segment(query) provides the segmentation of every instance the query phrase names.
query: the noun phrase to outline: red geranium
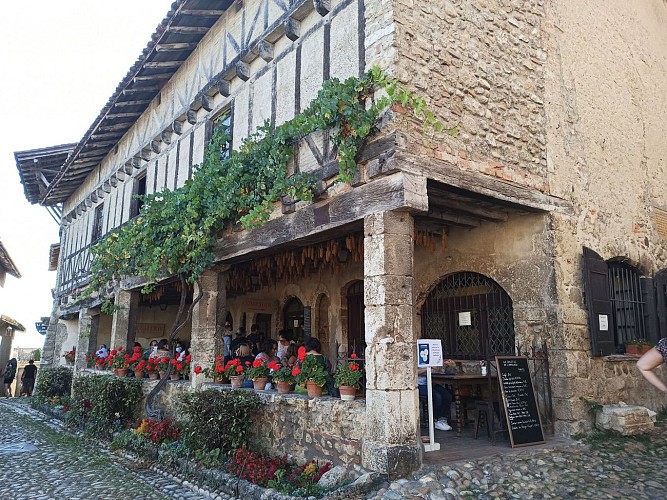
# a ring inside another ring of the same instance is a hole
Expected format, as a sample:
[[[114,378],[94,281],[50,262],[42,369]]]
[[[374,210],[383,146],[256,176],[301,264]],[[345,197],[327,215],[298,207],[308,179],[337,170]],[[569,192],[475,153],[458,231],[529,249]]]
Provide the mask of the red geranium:
[[[302,346],[298,348],[298,356],[297,356],[299,361],[303,362],[306,356],[306,348],[303,346]]]
[[[292,374],[295,378],[300,372],[300,368],[297,366],[295,366],[292,371]]]
[[[201,366],[198,365],[194,367],[194,370],[195,374],[201,374],[203,370]]]

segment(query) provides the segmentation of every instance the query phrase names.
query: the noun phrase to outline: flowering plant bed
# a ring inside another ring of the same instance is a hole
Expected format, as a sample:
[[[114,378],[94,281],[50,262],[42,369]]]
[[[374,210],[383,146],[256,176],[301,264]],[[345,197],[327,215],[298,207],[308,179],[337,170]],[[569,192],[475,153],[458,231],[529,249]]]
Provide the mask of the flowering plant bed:
[[[142,420],[139,425],[134,431],[135,434],[142,436],[156,444],[167,443],[178,441],[181,437],[181,429],[179,424],[173,419],[167,418],[162,421],[147,419]]]
[[[353,353],[350,357],[353,361],[345,361],[338,364],[334,377],[336,387],[347,386],[359,389],[359,382],[363,375],[363,371],[361,370],[360,366],[355,360],[358,356]]]
[[[301,465],[290,463],[286,455],[281,457],[271,457],[255,453],[240,447],[223,465],[223,469],[229,473],[263,487],[273,488],[283,493],[298,496],[316,496],[323,491],[317,484],[322,475],[331,468],[331,462],[320,463],[311,461]]]
[[[125,367],[131,370],[139,370],[138,365],[143,361],[143,357],[142,352],[140,347],[134,347],[132,355],[126,354],[124,355],[125,361]]]
[[[229,361],[228,361],[224,368],[223,373],[226,377],[239,376],[244,375],[245,369],[246,369],[241,362],[240,359],[234,359]]]
[[[116,369],[123,368],[127,368],[125,364],[126,360],[125,356],[126,354],[124,351],[122,346],[119,346],[118,349],[112,349],[109,354],[107,358],[108,366],[111,368]]]

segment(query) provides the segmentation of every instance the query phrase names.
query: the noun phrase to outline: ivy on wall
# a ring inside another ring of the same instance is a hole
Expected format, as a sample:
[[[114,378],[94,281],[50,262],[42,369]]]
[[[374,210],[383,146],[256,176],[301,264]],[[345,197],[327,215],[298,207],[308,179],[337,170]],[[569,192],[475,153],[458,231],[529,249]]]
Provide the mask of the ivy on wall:
[[[307,109],[290,120],[272,129],[267,122],[244,140],[238,151],[228,151],[230,139],[227,127],[217,126],[206,149],[203,163],[196,168],[194,176],[180,188],[173,190],[168,189],[143,197],[144,202],[139,215],[121,228],[110,233],[93,248],[94,261],[88,294],[103,289],[125,275],[142,277],[149,283],[142,291],[150,292],[159,278],[169,275],[185,276],[193,284],[203,271],[213,264],[215,244],[225,224],[240,222],[244,227],[258,227],[268,220],[274,203],[284,195],[296,200],[312,200],[315,180],[307,173],[288,174],[288,164],[294,152],[294,145],[310,133],[330,129],[332,141],[338,152],[339,171],[338,180],[348,183],[356,172],[356,155],[363,141],[373,130],[383,113],[393,104],[398,104],[413,111],[425,124],[439,130],[443,127],[425,106],[425,100],[398,86],[397,81],[374,68],[360,78],[334,79],[326,81]]]

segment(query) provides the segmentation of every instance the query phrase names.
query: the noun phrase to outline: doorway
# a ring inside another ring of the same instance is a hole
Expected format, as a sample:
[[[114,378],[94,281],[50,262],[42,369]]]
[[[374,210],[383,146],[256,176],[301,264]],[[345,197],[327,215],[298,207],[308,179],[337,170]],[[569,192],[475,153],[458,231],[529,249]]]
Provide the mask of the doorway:
[[[271,322],[272,314],[260,313],[256,315],[254,323],[257,325],[259,334],[262,339],[267,339],[272,337],[271,332]]]
[[[298,298],[294,297],[287,302],[284,308],[284,323],[283,327],[291,340],[302,343],[305,341],[304,334],[304,307],[302,302]]]
[[[365,342],[364,285],[363,280],[354,282],[348,287],[347,294],[347,309],[348,355],[353,353],[362,358],[364,357],[366,344]]]

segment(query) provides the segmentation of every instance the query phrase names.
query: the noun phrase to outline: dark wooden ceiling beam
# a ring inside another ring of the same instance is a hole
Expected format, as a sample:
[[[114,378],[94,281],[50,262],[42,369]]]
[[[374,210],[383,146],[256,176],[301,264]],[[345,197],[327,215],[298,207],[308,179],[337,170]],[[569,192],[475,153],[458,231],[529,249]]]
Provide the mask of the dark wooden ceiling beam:
[[[225,10],[201,9],[184,9],[180,11],[180,14],[193,16],[204,17],[218,17],[222,16],[225,12]]]
[[[158,73],[154,74],[139,75],[134,77],[134,82],[151,82],[169,80],[173,75],[173,73]]]
[[[123,89],[122,94],[127,95],[142,93],[155,93],[160,90],[160,86],[146,86],[142,87],[138,86],[137,87],[127,88]]]
[[[206,34],[210,28],[205,26],[171,26],[167,28],[167,32],[178,34]]]
[[[149,101],[151,100],[144,99],[142,100],[120,101],[114,103],[113,107],[121,107],[138,106],[142,106],[146,105],[151,102]],[[140,77],[135,77],[138,78]]]
[[[450,213],[438,210],[428,210],[428,217],[440,220],[448,224],[461,226],[470,228],[479,227],[481,224],[480,219],[460,214]]]
[[[158,68],[176,68],[180,66],[184,61],[179,59],[178,60],[160,61],[154,61],[145,63],[143,67],[151,69]]]
[[[136,118],[141,115],[144,111],[138,111],[134,112],[112,113],[107,114],[106,118],[111,119],[132,118],[132,119]]]
[[[187,50],[193,50],[197,46],[198,42],[187,42],[183,43],[164,43],[156,45],[156,50],[159,52],[180,51]]]
[[[442,209],[446,211],[453,211],[492,222],[505,222],[508,218],[508,209],[502,206],[497,207],[493,207],[474,198],[469,198],[453,195],[451,193],[443,194],[434,194],[429,188],[429,206],[435,209]]]

